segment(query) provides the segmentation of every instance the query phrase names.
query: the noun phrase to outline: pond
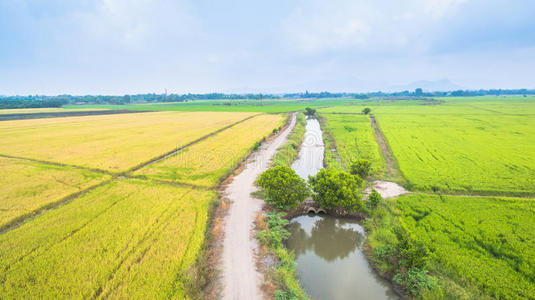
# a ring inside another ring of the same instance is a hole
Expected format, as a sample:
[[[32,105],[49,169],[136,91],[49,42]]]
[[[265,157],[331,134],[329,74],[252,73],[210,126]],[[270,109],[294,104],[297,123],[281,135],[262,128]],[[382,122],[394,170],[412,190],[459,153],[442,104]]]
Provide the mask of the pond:
[[[354,220],[334,217],[321,214],[319,215],[307,215],[294,218],[288,226],[291,236],[287,243],[288,249],[293,250],[296,256],[297,266],[296,270],[302,286],[312,299],[400,299],[393,290],[390,283],[380,277],[367,261],[362,249],[365,239],[365,230]]]

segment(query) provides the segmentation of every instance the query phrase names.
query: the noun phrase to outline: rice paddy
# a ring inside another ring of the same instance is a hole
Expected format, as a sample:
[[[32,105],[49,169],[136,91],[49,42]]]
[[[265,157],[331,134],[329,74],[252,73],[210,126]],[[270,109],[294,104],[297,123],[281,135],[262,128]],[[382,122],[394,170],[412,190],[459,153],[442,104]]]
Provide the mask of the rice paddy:
[[[205,187],[212,187],[216,185],[223,176],[235,168],[243,159],[250,150],[262,139],[273,133],[273,129],[281,127],[284,119],[279,115],[261,115],[234,126],[212,137],[187,148],[164,160],[141,169],[133,174],[143,175],[149,178],[176,182],[195,185]]]
[[[217,196],[216,189],[219,182],[234,169],[255,145],[282,126],[285,119],[283,115],[259,115],[252,113],[196,113],[162,112],[98,116],[71,117],[0,122],[0,173],[1,203],[0,226],[4,226],[0,238],[0,298],[189,298],[197,276],[192,270],[202,254],[211,208]],[[176,155],[152,164],[144,164],[184,146]],[[135,167],[138,173],[130,172]]]
[[[114,172],[123,172],[186,144],[253,115],[253,113],[232,113],[194,112],[190,113],[170,112],[157,112],[153,113],[127,114],[24,120],[0,122],[0,154],[80,166]]]

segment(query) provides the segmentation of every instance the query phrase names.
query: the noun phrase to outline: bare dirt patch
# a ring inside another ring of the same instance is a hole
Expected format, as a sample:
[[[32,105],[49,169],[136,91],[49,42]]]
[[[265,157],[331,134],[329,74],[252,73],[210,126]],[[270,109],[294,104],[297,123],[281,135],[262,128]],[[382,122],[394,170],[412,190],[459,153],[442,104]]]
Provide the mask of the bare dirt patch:
[[[390,198],[397,197],[403,194],[410,193],[407,190],[398,184],[394,182],[385,181],[377,180],[372,183],[372,187],[384,198]],[[371,187],[368,187],[364,192],[365,196],[367,197],[371,192]]]

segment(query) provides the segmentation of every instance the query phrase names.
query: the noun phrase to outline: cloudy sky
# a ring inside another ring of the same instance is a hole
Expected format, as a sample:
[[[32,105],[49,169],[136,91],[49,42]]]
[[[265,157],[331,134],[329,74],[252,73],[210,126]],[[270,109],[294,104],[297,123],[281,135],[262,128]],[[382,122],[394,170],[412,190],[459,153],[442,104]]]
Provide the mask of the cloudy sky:
[[[400,89],[424,84],[469,88],[535,88],[535,0],[271,0],[267,1],[229,0],[0,0],[0,95],[29,94],[120,94],[170,91],[175,93],[200,92],[253,92],[334,91],[355,92]]]

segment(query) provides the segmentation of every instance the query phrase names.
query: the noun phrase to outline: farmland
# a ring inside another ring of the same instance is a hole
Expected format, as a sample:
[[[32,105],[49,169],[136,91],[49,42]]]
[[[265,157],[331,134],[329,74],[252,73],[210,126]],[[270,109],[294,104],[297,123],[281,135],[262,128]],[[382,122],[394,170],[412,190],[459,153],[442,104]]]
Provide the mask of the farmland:
[[[335,142],[336,152],[326,150],[326,157],[327,163],[330,167],[339,168],[347,170],[350,164],[357,159],[364,159],[369,160],[372,164],[372,176],[379,176],[384,175],[385,169],[385,163],[376,140],[374,133],[370,124],[370,118],[366,115],[345,115],[323,114],[325,121],[324,130],[326,135],[330,135]]]
[[[535,156],[526,154],[535,153],[535,145],[533,137],[535,133],[535,98],[513,98],[505,100],[485,96],[484,100],[468,99],[464,102],[458,99],[448,100],[442,105],[423,105],[408,101],[402,101],[397,105],[390,103],[379,105],[370,105],[379,125],[389,144],[410,189],[428,191],[482,194],[529,195],[535,193]],[[320,110],[330,112],[360,112],[364,106],[341,106]]]
[[[254,113],[180,112],[159,112],[105,116],[71,117],[0,122],[2,141],[0,145],[2,221],[6,226],[0,236],[0,298],[188,298],[194,293],[196,276],[192,269],[202,253],[212,205],[216,199],[216,186],[257,143],[281,126],[285,118],[281,115],[259,115]],[[160,157],[184,146],[177,154],[154,164],[143,165],[156,157]],[[182,174],[184,180],[172,180],[169,174]],[[198,160],[186,153],[194,153],[204,159]],[[184,164],[174,164],[179,156]],[[19,217],[17,225],[9,223]],[[135,168],[139,173],[128,171]]]
[[[3,176],[0,182],[0,189],[2,192],[0,195],[0,228],[20,217],[31,213],[38,209],[61,200],[65,197],[94,185],[98,184],[110,178],[110,176],[92,171],[67,167],[63,167],[18,159],[5,158],[0,156],[0,168],[3,174],[10,176]]]
[[[413,237],[427,245],[431,252],[430,272],[440,279],[442,291],[447,298],[464,299],[486,298],[490,297],[500,299],[530,299],[535,293],[535,240],[533,234],[535,230],[535,201],[531,199],[488,197],[443,196],[415,194],[403,196],[395,200],[389,200],[386,206],[393,214],[394,221],[389,218],[384,210],[377,214],[370,242],[373,248],[390,243],[394,235],[392,231],[392,223],[403,223],[411,232]]]
[[[535,97],[476,97],[471,98],[446,98],[436,103],[414,100],[382,101],[371,99],[358,104],[321,108],[320,113],[325,119],[325,128],[336,148],[335,156],[327,151],[328,167],[346,168],[352,155],[367,156],[371,161],[378,152],[371,139],[359,138],[358,134],[371,130],[370,122],[357,122],[368,117],[360,114],[364,107],[370,107],[397,163],[404,178],[401,182],[416,193],[386,200],[365,224],[370,231],[368,242],[372,259],[379,271],[393,277],[392,263],[372,254],[396,247],[397,241],[394,228],[404,226],[415,240],[423,243],[430,250],[429,273],[440,281],[438,288],[424,298],[473,299],[531,299],[535,293],[535,259],[533,233],[535,229],[535,201],[531,198],[514,198],[498,196],[534,196],[535,189]],[[375,172],[378,179],[388,179],[385,173]],[[472,194],[463,196],[454,194]]]
[[[281,127],[283,119],[280,115],[262,115],[246,121],[220,133],[211,138],[196,144],[164,160],[141,169],[133,174],[138,175],[143,175],[149,178],[189,184],[205,187],[212,187],[216,185],[221,178],[235,168],[253,146],[262,138],[267,136],[272,133],[273,128]]]
[[[167,152],[185,145],[209,134],[253,115],[252,113],[228,113],[198,112],[190,113],[168,112],[156,112],[158,113],[129,114],[26,120],[0,122],[0,154],[80,166],[114,172],[124,172]]]
[[[1,236],[0,245],[2,259],[2,297],[94,297],[101,294],[116,297],[128,295],[147,296],[180,296],[185,292],[176,277],[194,262],[203,241],[203,234],[207,218],[208,206],[215,194],[210,192],[134,180],[119,180],[96,189],[70,203]]]
[[[255,112],[278,113],[302,110],[308,107],[327,107],[359,103],[359,100],[348,98],[325,98],[321,99],[297,99],[265,100],[261,101],[257,100],[199,100],[187,102],[169,103],[136,104],[126,105],[77,105],[65,106],[65,110],[74,109],[123,109],[149,111],[188,111],[192,112],[199,111],[239,112]]]

